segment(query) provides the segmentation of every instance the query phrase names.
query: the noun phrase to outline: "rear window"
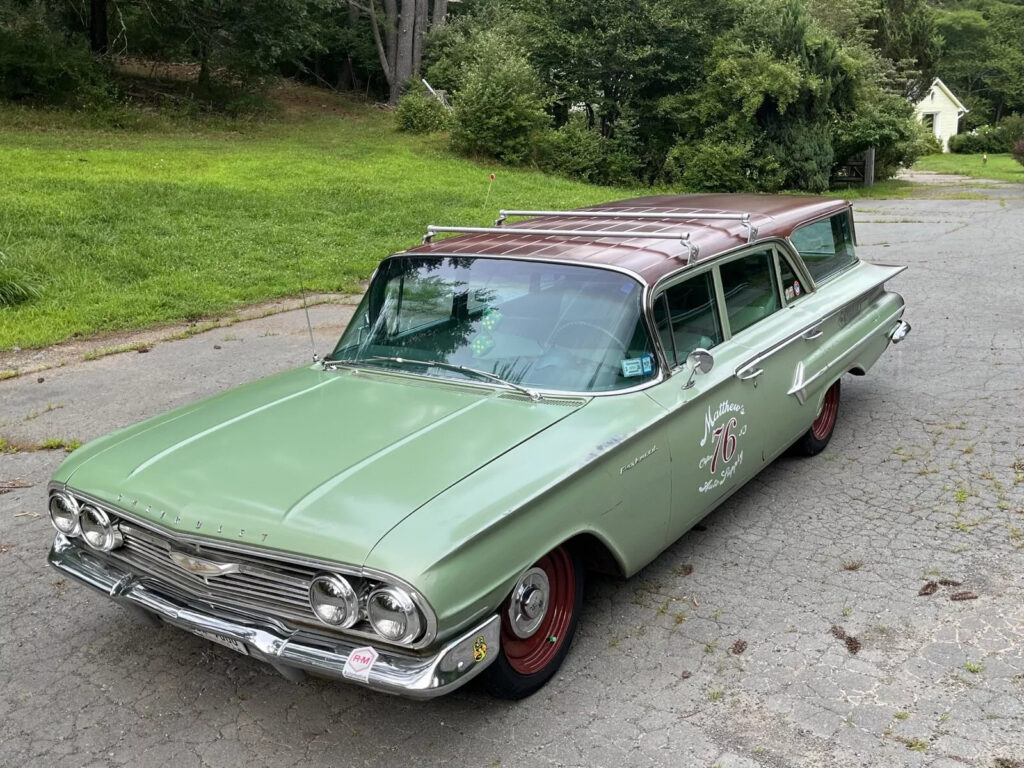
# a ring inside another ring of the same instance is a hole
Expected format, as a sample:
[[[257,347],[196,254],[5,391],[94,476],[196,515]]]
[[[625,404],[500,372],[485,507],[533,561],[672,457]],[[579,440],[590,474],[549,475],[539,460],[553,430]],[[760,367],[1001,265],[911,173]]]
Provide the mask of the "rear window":
[[[789,238],[800,254],[816,283],[820,284],[833,277],[856,262],[850,219],[847,211],[827,219],[796,229]]]

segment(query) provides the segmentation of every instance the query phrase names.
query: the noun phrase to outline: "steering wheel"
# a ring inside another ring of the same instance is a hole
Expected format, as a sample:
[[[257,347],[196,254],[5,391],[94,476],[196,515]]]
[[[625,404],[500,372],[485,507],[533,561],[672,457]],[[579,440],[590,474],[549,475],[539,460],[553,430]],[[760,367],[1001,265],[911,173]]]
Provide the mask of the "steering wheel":
[[[548,342],[549,346],[553,344],[556,338],[562,334],[565,330],[574,326],[582,326],[597,331],[605,336],[609,339],[620,349],[624,356],[628,355],[628,347],[624,342],[607,329],[589,321],[568,321],[560,326],[550,335]]]

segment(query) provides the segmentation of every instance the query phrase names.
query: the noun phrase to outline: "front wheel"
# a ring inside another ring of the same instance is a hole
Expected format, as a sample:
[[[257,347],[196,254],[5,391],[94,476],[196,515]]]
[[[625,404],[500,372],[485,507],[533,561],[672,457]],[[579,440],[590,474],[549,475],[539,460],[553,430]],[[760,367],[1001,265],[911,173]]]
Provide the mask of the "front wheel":
[[[818,454],[828,445],[836,424],[840,398],[840,381],[837,380],[826,392],[818,415],[808,431],[796,442],[795,448],[798,453],[807,456],[812,456]]]
[[[499,656],[484,673],[484,684],[489,693],[503,699],[521,699],[537,691],[555,674],[568,652],[572,637],[575,632],[582,603],[584,572],[578,557],[564,545],[548,553],[522,575],[501,608],[501,648]]]

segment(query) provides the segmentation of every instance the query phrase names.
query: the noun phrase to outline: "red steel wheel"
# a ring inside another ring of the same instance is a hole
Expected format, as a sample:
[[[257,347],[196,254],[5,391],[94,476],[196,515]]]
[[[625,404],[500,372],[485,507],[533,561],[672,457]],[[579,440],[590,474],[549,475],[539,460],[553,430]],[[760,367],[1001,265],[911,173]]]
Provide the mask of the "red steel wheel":
[[[810,428],[815,438],[819,440],[826,440],[831,434],[836,422],[839,400],[839,383],[838,381],[829,388],[824,397],[820,412]]]
[[[827,445],[833,433],[836,424],[840,398],[840,381],[836,380],[829,388],[825,394],[818,414],[808,431],[795,444],[796,451],[807,456],[813,456],[822,451]]]
[[[503,698],[520,699],[536,691],[555,673],[566,655],[575,630],[582,599],[583,569],[574,553],[565,546],[560,546],[540,559],[522,575],[501,608],[501,652],[497,660],[488,669],[484,681],[490,693]]]

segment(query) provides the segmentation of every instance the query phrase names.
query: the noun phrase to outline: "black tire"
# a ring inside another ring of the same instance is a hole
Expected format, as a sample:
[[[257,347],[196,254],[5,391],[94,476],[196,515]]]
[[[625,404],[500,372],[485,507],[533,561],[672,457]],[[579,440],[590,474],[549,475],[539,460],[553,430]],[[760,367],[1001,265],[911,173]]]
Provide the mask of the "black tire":
[[[794,445],[794,452],[804,456],[813,456],[821,452],[828,444],[834,431],[837,419],[840,399],[840,381],[836,380],[825,393],[819,413],[811,427]]]
[[[534,567],[545,571],[549,579],[550,597],[545,608],[544,617],[537,629],[527,638],[520,638],[513,632],[509,615],[511,594],[501,606],[501,648],[497,658],[483,674],[483,684],[488,693],[498,698],[514,700],[525,698],[538,690],[554,676],[567,655],[577,626],[583,598],[584,578],[583,565],[576,553],[565,546],[560,546],[537,561]]]

